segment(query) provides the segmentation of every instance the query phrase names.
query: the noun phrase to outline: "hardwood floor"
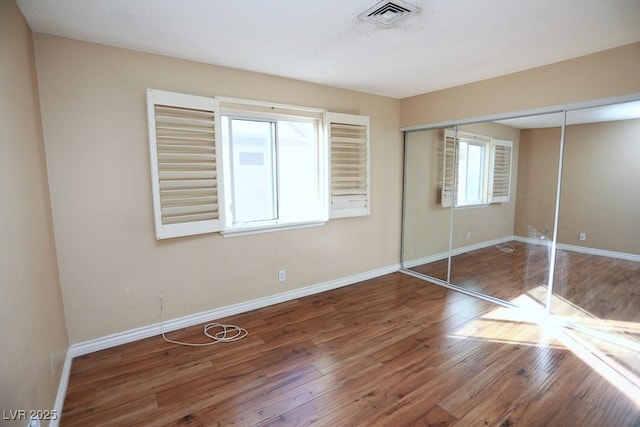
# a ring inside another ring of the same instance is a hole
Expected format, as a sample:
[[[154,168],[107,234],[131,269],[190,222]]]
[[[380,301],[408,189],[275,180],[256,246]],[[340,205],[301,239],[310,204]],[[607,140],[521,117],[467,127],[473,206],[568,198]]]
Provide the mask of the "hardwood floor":
[[[612,365],[635,376],[640,376],[640,273],[640,263],[636,262],[562,250],[557,250],[551,313],[584,329],[574,333],[602,358],[607,358]],[[509,243],[515,250],[506,253],[490,247],[461,254],[452,258],[451,282],[464,288],[476,291],[518,304],[525,297],[545,306],[549,267],[549,253],[547,247],[514,241]],[[413,268],[416,272],[446,279],[447,259]]]
[[[558,250],[556,257],[553,294],[565,302],[579,308],[595,318],[640,323],[640,263],[636,262],[562,250]],[[549,267],[548,247],[512,241],[513,252],[506,253],[491,247],[468,252],[452,257],[451,283],[472,290],[507,301],[512,301],[523,294],[540,288],[548,283]],[[411,270],[445,280],[446,280],[447,259],[417,266]],[[558,306],[551,309],[563,313],[562,301],[554,300]]]
[[[606,379],[593,369],[564,345],[570,343],[563,333],[515,320],[517,313],[468,296],[441,288],[399,272],[369,281],[223,319],[248,329],[250,335],[241,341],[197,348],[173,345],[154,337],[74,359],[61,422],[63,426],[127,425],[254,426],[270,425],[375,426],[453,425],[464,426],[640,426],[640,392],[618,377]],[[202,326],[171,333],[172,338],[202,342]]]
[[[451,280],[453,284],[507,301],[511,301],[526,292],[548,283],[549,265],[547,248],[540,245],[532,245],[520,242],[508,242],[514,249],[512,253],[503,252],[492,246],[487,248],[468,252],[452,257]],[[439,261],[414,267],[413,271],[439,278],[446,281],[448,260],[444,259]]]

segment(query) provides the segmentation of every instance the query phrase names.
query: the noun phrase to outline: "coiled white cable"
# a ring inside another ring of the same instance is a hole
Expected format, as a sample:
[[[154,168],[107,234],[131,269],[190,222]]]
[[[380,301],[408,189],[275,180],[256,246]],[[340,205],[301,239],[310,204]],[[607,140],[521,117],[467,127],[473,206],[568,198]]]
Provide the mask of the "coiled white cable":
[[[165,342],[186,346],[199,347],[207,346],[219,343],[231,342],[238,341],[248,335],[248,331],[245,329],[238,326],[213,322],[214,323],[209,323],[204,326],[204,335],[211,339],[213,341],[202,343],[188,343],[174,340],[167,338],[164,329],[164,321],[163,317],[164,301],[161,296],[161,305],[160,309],[161,321],[161,330],[162,336]],[[221,329],[215,333],[209,331],[213,329]]]
[[[514,251],[515,249],[514,247],[507,243],[503,243],[501,244],[495,245],[496,248],[501,251],[506,253],[510,253]]]

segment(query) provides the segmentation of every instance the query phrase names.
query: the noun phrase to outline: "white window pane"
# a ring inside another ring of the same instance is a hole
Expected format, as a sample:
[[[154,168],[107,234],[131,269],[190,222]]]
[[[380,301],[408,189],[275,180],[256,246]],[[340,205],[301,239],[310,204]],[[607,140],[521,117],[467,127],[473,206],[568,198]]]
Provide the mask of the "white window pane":
[[[483,147],[476,145],[469,145],[468,154],[468,164],[466,196],[467,203],[478,203],[482,201],[483,161]]]
[[[239,119],[231,119],[230,130],[230,142],[232,162],[232,170],[231,174],[233,197],[233,210],[235,222],[246,222],[272,220],[277,217],[277,207],[275,199],[274,140],[274,124],[270,122]]]
[[[321,214],[320,209],[318,149],[316,126],[315,122],[293,121],[278,121],[278,144],[279,156],[278,163],[280,198],[280,214],[283,221],[302,221],[315,219]]]
[[[457,200],[457,205],[462,206],[472,204],[485,203],[485,156],[486,144],[470,143],[463,140],[459,141],[458,160]]]
[[[456,190],[457,192],[457,205],[463,205],[467,204],[466,200],[467,188],[467,178],[468,166],[467,162],[468,154],[468,143],[463,141],[459,141],[458,160],[458,178],[457,183],[458,185]]]

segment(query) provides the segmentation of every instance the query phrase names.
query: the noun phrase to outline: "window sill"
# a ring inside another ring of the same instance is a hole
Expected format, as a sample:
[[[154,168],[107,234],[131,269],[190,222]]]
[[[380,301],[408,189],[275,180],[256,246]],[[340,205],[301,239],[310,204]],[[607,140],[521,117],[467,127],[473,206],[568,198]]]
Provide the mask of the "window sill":
[[[462,210],[478,208],[485,208],[490,206],[492,204],[488,203],[480,203],[476,204],[471,204],[459,206],[455,206],[454,209],[455,210]]]
[[[281,231],[322,226],[327,222],[324,220],[319,220],[317,221],[303,222],[271,225],[248,227],[239,227],[222,231],[220,233],[224,238],[237,237],[258,234]]]

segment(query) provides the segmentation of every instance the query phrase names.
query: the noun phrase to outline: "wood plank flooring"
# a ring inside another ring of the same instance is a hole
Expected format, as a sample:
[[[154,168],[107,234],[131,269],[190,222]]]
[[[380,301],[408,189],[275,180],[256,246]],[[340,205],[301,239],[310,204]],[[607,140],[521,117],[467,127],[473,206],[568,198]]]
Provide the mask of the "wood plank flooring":
[[[509,318],[514,312],[400,273],[395,273],[358,284],[223,319],[225,323],[232,323],[247,328],[250,335],[242,341],[198,348],[173,345],[155,337],[75,358],[61,421],[61,426],[226,426],[309,425],[332,426],[413,426],[417,425],[500,426],[640,426],[640,390],[615,386],[568,349],[564,335]],[[172,338],[202,342],[202,326],[170,333]]]
[[[451,280],[453,284],[507,301],[511,301],[526,292],[548,283],[549,265],[548,249],[544,246],[513,241],[507,243],[515,249],[511,253],[503,252],[493,246],[468,252],[452,257]],[[417,272],[435,277],[446,281],[447,273],[447,259],[417,266],[411,269]]]
[[[635,375],[640,377],[640,263],[636,262],[557,249],[551,313],[586,330],[582,332],[575,331],[576,336],[612,364]],[[508,243],[514,248],[514,252],[503,252],[491,247],[463,253],[452,258],[451,282],[462,287],[516,303],[524,296],[545,306],[549,267],[549,249],[544,246],[513,241]],[[447,259],[413,268],[416,272],[446,279]],[[620,340],[627,345],[619,345]]]
[[[557,250],[553,294],[595,318],[640,323],[640,263],[636,262],[562,250]],[[472,290],[507,301],[512,301],[523,294],[544,286],[548,283],[549,267],[549,249],[544,246],[513,241],[508,243],[515,249],[510,254],[491,247],[468,252],[452,257],[451,283]],[[447,259],[417,266],[411,270],[445,280],[446,280]],[[552,311],[562,312],[563,307],[552,307]]]

